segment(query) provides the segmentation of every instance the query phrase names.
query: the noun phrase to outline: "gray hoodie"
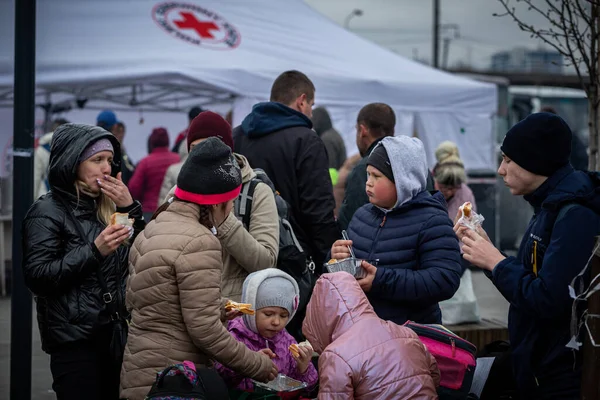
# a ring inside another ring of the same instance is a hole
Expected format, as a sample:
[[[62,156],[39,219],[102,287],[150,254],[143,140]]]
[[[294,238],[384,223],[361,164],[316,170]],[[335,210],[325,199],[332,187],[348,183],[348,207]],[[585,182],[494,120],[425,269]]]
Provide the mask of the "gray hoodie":
[[[397,201],[394,208],[400,207],[420,193],[426,190],[428,171],[426,156],[423,144],[419,139],[402,135],[394,137],[385,137],[377,146],[383,145],[389,157],[394,177],[397,194]]]

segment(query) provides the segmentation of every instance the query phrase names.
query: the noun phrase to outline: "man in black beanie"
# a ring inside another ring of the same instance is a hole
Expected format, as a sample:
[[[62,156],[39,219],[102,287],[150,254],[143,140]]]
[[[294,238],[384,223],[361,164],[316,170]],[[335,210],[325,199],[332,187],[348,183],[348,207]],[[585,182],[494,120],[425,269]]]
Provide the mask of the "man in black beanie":
[[[581,340],[577,332],[571,331],[572,317],[576,327],[578,315],[572,315],[573,300],[568,287],[579,273],[586,288],[590,282],[590,272],[584,270],[596,244],[596,236],[600,234],[600,179],[597,172],[575,171],[569,162],[572,133],[567,124],[558,116],[551,113],[537,113],[529,116],[508,131],[501,147],[503,159],[498,172],[513,195],[521,195],[535,210],[516,257],[506,257],[493,246],[483,231],[476,232],[458,225],[454,228],[463,243],[464,259],[484,270],[501,293],[510,302],[509,328],[514,374],[521,398],[534,399],[580,399],[582,357],[581,350],[573,351]]]

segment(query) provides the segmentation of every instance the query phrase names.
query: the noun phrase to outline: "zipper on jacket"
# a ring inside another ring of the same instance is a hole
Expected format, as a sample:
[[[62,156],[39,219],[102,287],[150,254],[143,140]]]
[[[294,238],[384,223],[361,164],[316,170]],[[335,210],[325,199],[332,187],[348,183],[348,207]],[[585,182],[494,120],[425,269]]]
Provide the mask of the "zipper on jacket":
[[[534,374],[535,383],[536,381],[536,386],[538,386],[539,388],[539,385],[540,387],[539,382],[536,376]]]
[[[535,276],[537,277],[538,273],[537,262],[537,240],[534,240],[533,245],[531,260],[533,271]]]
[[[384,214],[383,220],[382,221],[380,225],[380,226],[382,229],[385,224],[387,218],[387,214]]]
[[[378,240],[381,230],[386,222],[387,214],[384,214],[383,220],[377,229],[375,236],[372,242],[371,250],[370,250],[368,259],[371,260],[374,258],[373,255],[375,245],[378,241]]]

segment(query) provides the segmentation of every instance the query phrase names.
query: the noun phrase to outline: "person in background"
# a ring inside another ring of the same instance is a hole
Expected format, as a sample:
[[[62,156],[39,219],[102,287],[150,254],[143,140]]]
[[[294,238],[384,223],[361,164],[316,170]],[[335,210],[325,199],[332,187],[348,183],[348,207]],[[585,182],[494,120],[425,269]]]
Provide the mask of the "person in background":
[[[426,189],[428,169],[426,163],[424,146],[420,140],[406,136],[384,138],[368,156],[366,189],[370,202],[357,210],[353,217],[348,229],[349,240],[337,240],[332,247],[331,257],[340,260],[351,256],[349,246],[353,248],[355,257],[362,260],[365,276],[358,281],[379,317],[402,325],[409,320],[424,324],[441,324],[441,314],[438,302],[451,298],[459,287],[461,272],[461,257],[457,238],[452,229],[453,225],[447,214],[446,203],[441,193],[430,194]]]
[[[329,168],[338,171],[342,166],[346,159],[346,147],[343,139],[337,130],[333,128],[330,116],[326,109],[322,107],[319,107],[313,110],[312,120],[313,124],[313,128],[323,142],[326,148],[329,161]]]
[[[33,179],[34,183],[34,201],[48,192],[50,188],[48,180],[49,164],[51,144],[53,132],[60,126],[70,122],[63,118],[58,118],[52,122],[52,130],[48,133],[44,134],[39,140],[38,145],[34,152],[34,175]]]
[[[129,181],[133,175],[136,167],[127,153],[124,144],[124,139],[126,130],[124,123],[118,121],[115,113],[110,110],[105,110],[98,114],[96,125],[112,133],[118,140],[121,146],[121,159],[119,163],[121,167],[122,179],[126,186],[129,182]]]
[[[241,172],[228,146],[214,136],[200,143],[192,149],[179,175],[173,201],[163,204],[132,246],[126,301],[132,316],[121,376],[121,397],[131,400],[143,400],[156,379],[156,373],[167,366],[188,360],[200,367],[212,365],[212,359],[245,376],[261,381],[274,380],[279,370],[271,359],[271,350],[256,352],[249,349],[230,334],[222,322],[226,319],[238,316],[237,312],[225,313],[226,300],[221,295],[221,279],[223,267],[221,245],[217,236],[223,223],[229,216],[242,185]]]
[[[464,164],[460,157],[458,148],[455,143],[448,141],[443,141],[437,148],[435,152],[437,163],[433,170],[433,174],[435,182],[435,189],[440,191],[446,200],[448,207],[448,213],[450,218],[454,221],[458,213],[459,207],[466,202],[471,202],[473,212],[477,211],[475,198],[471,190],[466,184],[467,180]]]
[[[302,326],[304,334],[318,354],[319,388],[318,399],[373,399],[384,400],[407,399],[437,399],[436,389],[440,381],[440,373],[435,360],[411,329],[379,318],[354,277],[345,272],[323,274],[318,280],[307,308],[307,314]]]
[[[251,210],[249,210],[249,226],[244,226],[233,211],[219,228],[218,237],[223,248],[223,267],[221,292],[223,296],[234,301],[240,301],[242,294],[242,286],[248,274],[259,270],[276,266],[279,247],[279,222],[277,209],[272,189],[265,184],[259,182],[254,191]],[[203,111],[190,124],[186,147],[190,149],[211,137],[216,137],[223,141],[228,147],[233,147],[233,142],[231,126],[219,115],[210,111]],[[257,176],[244,156],[233,153],[242,174],[242,184],[246,185]],[[166,202],[173,195],[176,186],[167,195]]]
[[[171,151],[177,154],[180,154],[180,149],[181,145],[185,146],[187,134],[187,127],[177,135],[174,145]],[[202,108],[197,106],[190,109],[188,113],[188,126],[197,115],[204,111]]]
[[[178,153],[180,160],[178,163],[169,166],[165,174],[161,187],[159,195],[159,203],[166,201],[168,195],[171,190],[176,184],[177,177],[189,153],[187,143],[185,145],[179,146],[179,153]]]
[[[159,205],[159,194],[165,174],[169,166],[179,162],[179,156],[169,151],[169,138],[167,130],[164,127],[154,128],[150,136],[149,145],[152,149],[152,153],[147,156],[140,161],[129,183],[129,188],[132,194],[135,198],[139,198],[143,207],[144,217],[148,222]]]
[[[581,274],[574,286],[576,291],[581,287],[589,288],[591,277],[589,271],[583,270],[594,251],[600,231],[600,185],[597,173],[576,171],[570,164],[572,134],[570,128],[562,118],[552,113],[533,113],[507,131],[501,147],[503,159],[498,171],[513,196],[522,196],[534,209],[534,214],[524,235],[516,257],[505,257],[490,241],[481,227],[477,232],[457,224],[454,229],[463,243],[463,256],[470,263],[482,269],[510,304],[508,324],[513,370],[520,396],[524,399],[579,399],[582,374],[582,350],[576,351],[566,345],[576,339],[577,318],[581,309],[575,315],[569,287],[575,277]]]
[[[94,399],[101,400],[118,400],[119,375],[122,360],[111,352],[112,327],[114,314],[105,301],[107,296],[99,277],[101,271],[116,312],[124,319],[127,315],[124,301],[130,243],[144,227],[141,205],[134,200],[117,173],[115,179],[110,175],[119,170],[119,143],[112,134],[99,127],[77,124],[64,124],[56,130],[52,140],[49,174],[50,191],[31,206],[23,222],[23,271],[25,283],[35,296],[42,349],[50,355],[50,368],[53,379],[52,387],[58,400]],[[129,214],[135,221],[132,227],[110,224],[111,215],[116,211]]]
[[[235,152],[245,156],[252,167],[264,170],[282,196],[290,205],[291,223],[295,233],[307,256],[312,258],[319,271],[332,244],[339,235],[333,214],[335,206],[326,149],[322,141],[312,129],[312,109],[315,99],[315,87],[306,75],[298,71],[285,71],[272,84],[270,101],[254,105],[252,111],[234,131]]]
[[[246,315],[229,321],[228,330],[236,340],[246,345],[250,350],[259,351],[265,347],[272,351],[274,362],[280,373],[307,384],[309,389],[317,383],[318,377],[317,372],[311,361],[313,353],[312,349],[305,346],[298,346],[299,352],[299,357],[293,356],[289,349],[290,345],[298,343],[284,328],[294,316],[297,310],[299,301],[299,289],[295,280],[289,275],[277,269],[270,268],[249,274],[243,285],[242,303],[252,304],[256,315]],[[250,391],[254,389],[254,385],[250,379],[218,363],[215,367],[229,386],[245,391]]]
[[[433,174],[435,181],[435,188],[442,193],[447,203],[448,213],[450,220],[457,221],[459,217],[459,209],[466,201],[471,203],[473,212],[477,211],[475,198],[471,190],[466,184],[467,178],[463,162],[460,157],[458,148],[454,142],[444,141],[437,148],[435,152],[437,163],[433,170]],[[477,300],[472,289],[472,278],[470,272],[466,272],[470,264],[461,256],[462,271],[461,276],[461,283],[453,298],[439,302],[442,313],[442,323],[451,325],[471,322],[475,323],[480,321]]]
[[[359,163],[362,158],[360,154],[356,154],[348,158],[347,158],[338,173],[338,180],[336,184],[334,184],[334,196],[336,203],[335,215],[338,219],[340,209],[345,196],[346,187],[348,178],[355,166]]]

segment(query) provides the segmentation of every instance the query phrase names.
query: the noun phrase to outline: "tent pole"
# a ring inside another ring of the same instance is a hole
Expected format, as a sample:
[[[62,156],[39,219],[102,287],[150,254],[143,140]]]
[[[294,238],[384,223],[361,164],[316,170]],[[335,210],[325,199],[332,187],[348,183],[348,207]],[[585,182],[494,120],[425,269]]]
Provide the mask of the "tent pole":
[[[433,0],[433,22],[432,53],[432,66],[435,68],[439,68],[439,44],[440,12],[440,4],[439,0]]]
[[[10,400],[31,399],[32,329],[32,296],[25,284],[22,269],[22,238],[21,226],[25,215],[32,202],[33,192],[33,159],[35,104],[35,49],[36,27],[36,0],[20,0],[15,2],[15,45],[14,86],[13,174],[13,212],[12,225],[13,229],[12,252],[12,281],[10,383]]]

